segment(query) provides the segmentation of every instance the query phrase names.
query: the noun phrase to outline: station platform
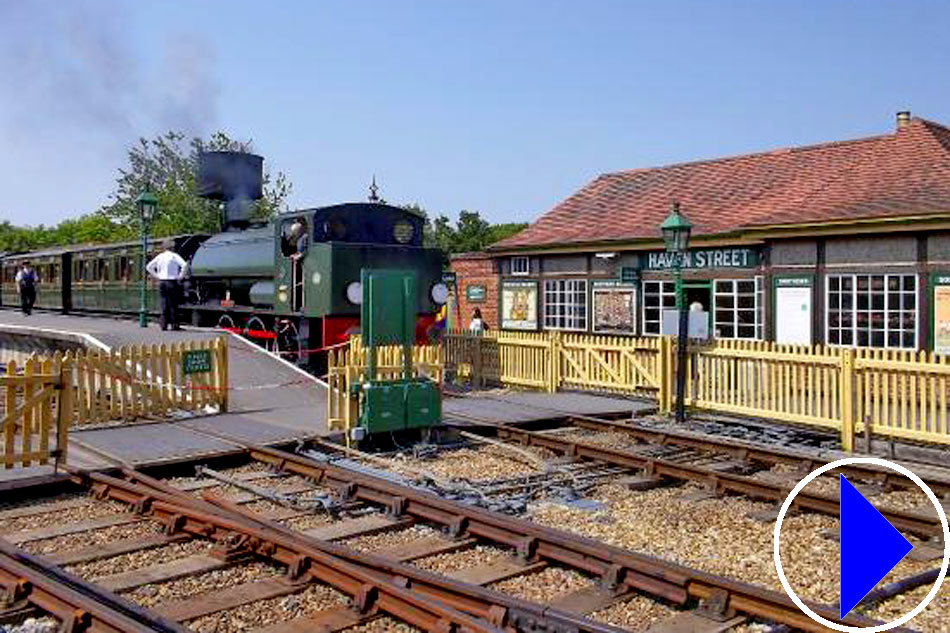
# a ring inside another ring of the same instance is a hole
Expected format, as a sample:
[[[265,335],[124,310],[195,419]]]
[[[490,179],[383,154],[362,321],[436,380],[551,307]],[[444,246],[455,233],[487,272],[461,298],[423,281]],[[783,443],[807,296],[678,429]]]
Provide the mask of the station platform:
[[[208,329],[186,328],[179,331],[162,331],[155,322],[142,329],[135,320],[35,312],[29,318],[14,310],[0,310],[0,331],[64,340],[81,344],[88,348],[107,350],[124,345],[173,343],[226,335],[228,339],[229,376],[231,387],[228,413],[94,429],[73,429],[70,433],[69,463],[78,467],[95,468],[119,464],[136,466],[185,460],[237,450],[237,446],[222,437],[245,443],[276,444],[325,434],[326,384],[289,363],[236,335]],[[28,468],[23,474],[39,474],[43,469]],[[0,470],[0,481],[7,474]]]

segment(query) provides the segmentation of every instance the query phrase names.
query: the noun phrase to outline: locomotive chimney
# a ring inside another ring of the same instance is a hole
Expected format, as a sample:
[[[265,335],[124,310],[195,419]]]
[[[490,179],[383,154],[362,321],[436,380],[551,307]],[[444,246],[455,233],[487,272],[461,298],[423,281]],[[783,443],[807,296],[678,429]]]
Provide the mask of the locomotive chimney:
[[[254,209],[254,202],[262,197],[263,171],[263,157],[248,153],[223,151],[221,152],[203,152],[199,158],[197,181],[197,196],[222,201],[222,230],[243,230],[250,224]]]

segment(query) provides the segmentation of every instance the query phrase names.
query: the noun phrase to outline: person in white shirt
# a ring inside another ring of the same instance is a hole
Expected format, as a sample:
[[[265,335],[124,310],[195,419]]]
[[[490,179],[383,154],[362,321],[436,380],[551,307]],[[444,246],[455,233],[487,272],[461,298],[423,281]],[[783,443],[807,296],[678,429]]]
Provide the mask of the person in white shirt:
[[[159,280],[160,300],[161,304],[160,323],[161,330],[166,330],[169,326],[174,330],[180,330],[177,312],[177,305],[180,294],[180,281],[184,277],[187,267],[187,263],[181,256],[174,252],[174,246],[169,246],[147,264],[146,271],[154,278]]]
[[[475,308],[473,314],[469,327],[470,332],[477,334],[481,334],[488,329],[483,319],[480,308]]]

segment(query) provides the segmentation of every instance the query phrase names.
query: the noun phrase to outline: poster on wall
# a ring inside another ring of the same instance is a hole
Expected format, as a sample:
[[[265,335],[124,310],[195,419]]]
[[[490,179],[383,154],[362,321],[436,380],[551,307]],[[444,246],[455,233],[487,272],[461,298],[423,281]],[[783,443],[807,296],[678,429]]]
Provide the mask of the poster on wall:
[[[538,283],[534,281],[503,281],[502,285],[501,308],[501,327],[505,329],[536,330],[538,326],[537,306],[538,302]]]
[[[799,276],[797,277],[779,277],[775,279],[775,311],[775,342],[785,344],[812,344],[812,308],[813,282],[810,276]]]
[[[593,332],[598,333],[621,334],[632,335],[636,333],[636,289],[634,285],[611,282],[593,282]]]
[[[950,276],[942,276],[937,278],[933,290],[934,338],[934,352],[941,354],[950,354]],[[939,283],[944,279],[947,283]]]

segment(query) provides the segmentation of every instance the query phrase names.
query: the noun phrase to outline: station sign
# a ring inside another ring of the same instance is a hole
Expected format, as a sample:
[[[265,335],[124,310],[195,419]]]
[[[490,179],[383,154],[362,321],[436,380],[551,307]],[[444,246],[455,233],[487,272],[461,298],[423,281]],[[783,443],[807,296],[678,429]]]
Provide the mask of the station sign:
[[[810,276],[789,276],[785,277],[775,277],[775,286],[779,288],[798,288],[811,287],[813,284],[813,278]]]
[[[477,284],[470,284],[466,286],[466,300],[471,303],[482,303],[485,301],[487,294],[487,289],[485,285]]]
[[[212,365],[211,356],[211,350],[186,350],[182,356],[182,370],[183,374],[188,375],[200,373],[207,373],[211,372]]]
[[[747,268],[756,267],[760,262],[760,250],[751,248],[714,248],[712,249],[695,249],[688,252],[683,259],[683,268],[688,269]],[[641,254],[641,268],[647,270],[671,270],[675,267],[677,258],[674,254],[664,251],[655,251]]]

